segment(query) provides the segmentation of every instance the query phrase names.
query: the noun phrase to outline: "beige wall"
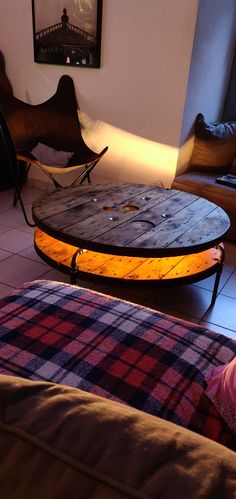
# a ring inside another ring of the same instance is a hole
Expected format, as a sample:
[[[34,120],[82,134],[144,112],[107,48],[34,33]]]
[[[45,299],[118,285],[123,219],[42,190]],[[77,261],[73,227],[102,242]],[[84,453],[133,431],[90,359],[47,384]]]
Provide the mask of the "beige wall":
[[[138,180],[142,182],[162,182],[169,185],[175,171],[184,105],[198,5],[198,0],[103,0],[102,64],[100,69],[76,68],[33,63],[31,0],[6,0],[1,11],[0,24],[1,46],[6,58],[7,70],[16,96],[29,102],[36,103],[43,101],[54,92],[59,77],[66,72],[72,76],[76,86],[80,107],[92,120],[87,120],[90,129],[86,132],[90,145],[99,148],[109,144],[109,151],[100,167],[96,169],[97,174],[121,180]],[[136,139],[136,135],[146,140]]]
[[[185,104],[199,1],[202,6],[206,0],[103,0],[102,60],[100,69],[78,68],[33,63],[31,0],[7,0],[1,7],[0,27],[1,39],[1,47],[6,57],[7,71],[17,97],[32,103],[42,102],[54,93],[59,77],[65,73],[71,74],[75,83],[79,102],[86,123],[85,136],[90,146],[98,150],[109,144],[109,151],[100,165],[96,167],[96,180],[107,179],[158,183],[169,186],[175,174],[181,138],[182,123]],[[193,121],[196,107],[201,107],[199,100],[196,106],[192,106],[185,127],[185,134]],[[222,4],[231,4],[235,0],[216,0]],[[207,0],[209,7],[214,8],[215,0]]]

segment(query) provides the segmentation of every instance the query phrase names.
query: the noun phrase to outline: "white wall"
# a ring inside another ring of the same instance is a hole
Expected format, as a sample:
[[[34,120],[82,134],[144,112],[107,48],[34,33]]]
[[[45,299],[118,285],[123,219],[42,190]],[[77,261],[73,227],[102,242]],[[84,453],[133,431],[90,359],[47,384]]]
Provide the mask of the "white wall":
[[[33,62],[31,0],[7,0],[1,7],[0,27],[1,39],[1,48],[6,57],[7,72],[13,85],[15,96],[32,103],[42,102],[54,93],[58,78],[66,72],[74,78],[80,107],[91,119],[86,121],[88,128],[85,133],[90,145],[98,149],[108,144],[109,150],[101,165],[96,168],[97,175],[123,180],[146,182],[161,182],[169,186],[176,168],[182,121],[191,57],[198,6],[198,0],[104,0],[103,5],[102,56],[101,69],[79,68],[39,64]]]
[[[179,173],[186,168],[191,154],[193,143],[193,125],[196,115],[200,112],[204,114],[206,120],[211,121],[216,121],[221,119],[232,59],[236,41],[236,4],[235,0],[200,0],[192,57],[188,88],[185,104],[185,109],[183,119],[183,125],[180,142],[181,145],[177,169]]]
[[[75,83],[80,107],[85,114],[85,137],[91,147],[98,150],[109,144],[109,151],[96,168],[96,180],[109,179],[158,183],[169,186],[175,174],[177,162],[178,171],[186,167],[191,152],[193,123],[198,112],[203,112],[208,120],[219,119],[223,103],[236,33],[236,0],[103,0],[102,60],[100,69],[78,68],[33,63],[33,50],[31,0],[7,0],[1,7],[0,26],[1,48],[6,58],[7,71],[17,97],[32,103],[42,102],[54,93],[59,77],[65,73],[71,74]],[[34,173],[33,177],[46,179],[40,173]]]

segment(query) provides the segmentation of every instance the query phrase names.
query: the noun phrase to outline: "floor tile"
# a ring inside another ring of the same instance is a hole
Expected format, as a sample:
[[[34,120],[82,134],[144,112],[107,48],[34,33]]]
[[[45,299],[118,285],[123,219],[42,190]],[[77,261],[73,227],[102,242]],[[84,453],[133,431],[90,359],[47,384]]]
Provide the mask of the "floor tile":
[[[11,287],[5,284],[0,283],[0,298],[2,298],[8,294],[12,291],[13,291],[14,287]]]
[[[113,296],[117,298],[124,299],[124,300],[140,304],[142,304],[149,299],[150,294],[150,290],[147,288],[142,288],[142,286],[137,284],[133,286],[127,286],[117,283],[112,284],[114,285],[109,285],[109,283],[104,283],[100,282],[95,282],[90,284],[90,288],[94,289],[102,293]]]
[[[1,222],[0,225],[0,234],[6,233],[9,229],[10,228],[4,225],[1,225]],[[1,220],[1,213],[0,215],[0,222]]]
[[[204,289],[206,289],[210,291],[213,291],[214,285],[215,284],[216,274],[214,274],[208,278],[204,279],[193,284],[195,286],[200,287]],[[223,269],[220,279],[219,285],[218,288],[218,294],[222,289],[223,287],[230,277],[232,272],[226,271]]]
[[[209,291],[196,286],[190,285],[186,285],[184,286],[178,286],[159,289],[156,293],[153,294],[149,300],[149,306],[162,309],[162,307],[167,307],[170,311],[171,309],[174,316],[174,312],[178,312],[193,318],[197,319],[201,319],[206,312],[211,303],[212,293]]]
[[[39,278],[45,271],[45,265],[37,262],[32,261],[28,259],[18,255],[13,255],[13,256],[4,261],[0,262],[0,282],[8,285],[14,287],[20,287],[23,283]]]
[[[35,227],[32,227],[28,225],[25,222],[24,224],[17,227],[17,230],[19,230],[23,232],[28,232],[26,233],[32,234],[33,237],[34,233]]]
[[[81,280],[79,278],[76,285],[79,287],[87,289],[95,290],[95,285],[95,283],[91,281],[92,280],[86,281],[85,279]],[[96,291],[100,291],[102,293],[108,294],[104,291],[99,289],[99,286],[96,290]]]
[[[45,266],[43,271],[40,277],[40,279],[50,280],[59,282],[70,283],[70,276],[61,272],[56,270],[57,269],[51,269],[46,272],[45,271]],[[47,267],[49,268],[48,265]]]
[[[231,275],[229,279],[228,279],[221,292],[222,295],[228,296],[232,298],[236,299],[236,271],[234,271]],[[235,310],[235,314],[236,316],[236,312]]]
[[[3,212],[10,210],[12,208],[13,198],[13,193],[12,196],[8,194],[10,193],[8,192],[2,192],[1,190],[0,195],[0,214]]]
[[[129,301],[137,303],[143,303],[144,299],[151,293],[146,290],[146,296],[142,289],[132,288],[123,286],[118,284],[110,285],[105,283],[105,282],[93,280],[85,281],[87,280],[77,279],[77,285],[84,288],[88,289],[92,289],[101,293],[123,299]],[[46,279],[62,282],[70,283],[70,276],[54,269],[53,269],[46,272],[41,278]]]
[[[12,253],[9,252],[4,250],[0,249],[0,261],[5,260],[5,259],[10,257],[11,255],[12,257]]]
[[[12,228],[16,228],[25,223],[23,212],[18,210],[17,208],[13,209],[12,209],[0,214],[0,221],[1,225],[6,226]]]
[[[236,314],[235,299],[231,298],[221,294],[217,297],[215,305],[212,309],[208,310],[202,319],[213,324],[218,325],[224,328],[229,329],[236,332]]]
[[[0,234],[0,248],[11,252],[16,254],[18,252],[22,251],[27,248],[31,246],[32,246],[33,241],[33,237],[32,235],[25,232],[20,231],[16,229],[12,229],[3,234]]]
[[[18,253],[19,255],[34,261],[37,262],[44,264],[47,268],[48,266],[49,265],[45,262],[43,260],[36,252],[34,248],[34,246],[31,246]],[[1,254],[0,252],[0,256],[1,258]]]
[[[29,186],[25,186],[22,191],[22,199],[25,205],[30,204],[45,192],[44,190]]]
[[[236,342],[236,332],[218,325],[214,324],[211,323],[203,320],[203,321],[200,322],[200,325],[209,329],[215,332],[222,334],[235,340]]]
[[[168,308],[169,307],[160,306],[160,303],[156,303],[156,306],[153,301],[151,303],[148,301],[143,304],[148,307],[158,311],[162,313],[173,317],[176,318],[182,319],[188,322],[199,325],[201,319],[192,316],[179,311]]]

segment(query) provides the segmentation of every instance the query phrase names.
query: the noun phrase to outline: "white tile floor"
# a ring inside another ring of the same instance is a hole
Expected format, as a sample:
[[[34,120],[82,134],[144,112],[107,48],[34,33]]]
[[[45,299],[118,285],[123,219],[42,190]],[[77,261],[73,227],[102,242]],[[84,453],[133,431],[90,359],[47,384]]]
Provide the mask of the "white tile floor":
[[[134,289],[116,286],[80,281],[78,285],[92,287],[103,292],[154,308],[199,324],[236,339],[236,244],[225,241],[226,258],[219,288],[219,293],[213,308],[208,310],[211,298],[214,276],[194,284],[168,288],[159,288],[152,286],[145,289],[138,289],[136,285]],[[12,207],[13,191],[0,191],[0,298],[10,291],[28,281],[36,279],[50,279],[69,283],[69,277],[51,268],[37,256],[33,246],[33,228],[26,225],[21,209]],[[23,192],[23,197],[29,216],[31,212],[31,203],[42,191],[26,186]]]

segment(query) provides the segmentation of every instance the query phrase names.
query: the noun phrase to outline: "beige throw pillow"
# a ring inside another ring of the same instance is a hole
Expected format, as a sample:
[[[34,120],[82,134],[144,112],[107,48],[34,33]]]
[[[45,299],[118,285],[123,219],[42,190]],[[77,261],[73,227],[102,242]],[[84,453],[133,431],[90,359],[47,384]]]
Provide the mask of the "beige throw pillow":
[[[197,171],[217,173],[227,173],[236,155],[236,122],[229,123],[219,122],[207,122],[202,114],[199,114],[196,121],[195,138],[193,150],[188,169]]]

